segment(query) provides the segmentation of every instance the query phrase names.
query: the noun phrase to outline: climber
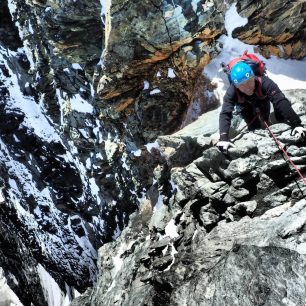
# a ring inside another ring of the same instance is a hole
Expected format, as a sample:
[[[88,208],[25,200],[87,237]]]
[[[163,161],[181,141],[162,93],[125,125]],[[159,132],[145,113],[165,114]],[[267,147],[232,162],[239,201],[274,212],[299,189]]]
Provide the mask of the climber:
[[[291,134],[297,138],[305,138],[306,134],[306,130],[302,125],[301,120],[294,110],[292,109],[291,104],[276,84],[270,78],[265,75],[259,76],[255,75],[251,67],[243,61],[238,61],[230,70],[229,76],[231,83],[225,94],[222,107],[219,118],[220,139],[217,145],[223,152],[227,152],[228,148],[234,146],[229,139],[229,131],[233,112],[235,105],[239,106],[241,110],[240,114],[247,124],[250,131],[261,128],[261,120],[269,123],[270,107],[270,101],[274,109],[275,119],[279,122],[288,123],[292,129]]]

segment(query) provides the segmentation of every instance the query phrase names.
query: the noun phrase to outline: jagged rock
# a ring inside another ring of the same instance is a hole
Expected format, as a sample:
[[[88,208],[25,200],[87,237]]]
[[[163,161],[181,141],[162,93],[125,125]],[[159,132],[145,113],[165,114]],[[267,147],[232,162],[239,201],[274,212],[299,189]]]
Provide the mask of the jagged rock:
[[[22,47],[22,42],[19,36],[17,28],[13,23],[10,14],[9,9],[7,4],[7,0],[3,0],[0,4],[0,41],[1,41],[11,49],[16,51],[18,48]]]
[[[209,212],[204,212],[200,214],[200,218],[204,227],[207,229],[213,228],[218,222],[219,220],[219,216],[216,214]]]
[[[292,286],[285,286],[284,279],[297,282],[296,275],[289,272],[291,268],[297,269],[299,274],[303,272],[305,247],[303,228],[305,224],[306,203],[301,192],[306,191],[306,187],[298,187],[295,181],[297,174],[289,169],[286,162],[281,158],[279,150],[267,132],[261,130],[251,133],[245,133],[233,140],[237,147],[226,156],[214,147],[206,148],[200,157],[188,164],[168,169],[171,180],[176,184],[176,190],[164,210],[160,210],[160,220],[164,214],[166,220],[174,218],[177,236],[173,241],[168,237],[156,242],[156,234],[151,233],[143,245],[142,258],[139,262],[139,269],[134,276],[134,281],[127,285],[121,282],[119,287],[109,289],[112,297],[105,304],[110,305],[115,301],[124,305],[132,305],[138,296],[138,304],[155,305],[162,303],[169,305],[251,305],[268,301],[272,304],[286,305],[290,303],[297,303],[304,298],[304,291]],[[300,164],[301,172],[305,173],[302,143],[290,136],[288,125],[276,124],[271,127],[283,143],[293,159]],[[100,299],[106,297],[102,293],[100,284],[94,288],[90,303],[99,303]],[[136,289],[137,281],[141,275],[145,283],[146,293],[142,288]],[[182,142],[176,133],[171,146],[180,148]],[[119,292],[132,290],[134,292],[118,299]],[[105,289],[109,281],[104,277],[100,279]],[[152,260],[146,255],[151,250],[156,257]],[[121,273],[128,273],[129,266],[121,268]],[[136,254],[131,253],[125,260],[129,262]],[[133,225],[125,229],[126,233],[133,232]],[[171,142],[171,135],[164,144],[168,146]],[[306,120],[305,111],[301,115],[302,121]],[[160,251],[156,252],[155,247],[160,245]],[[173,246],[170,257],[169,246]],[[105,272],[105,265],[99,268]],[[167,232],[160,228],[159,233]],[[272,287],[276,278],[277,285]],[[180,207],[178,212],[176,205]]]
[[[19,17],[20,27],[25,26],[29,21],[33,26],[37,27],[35,33],[28,33],[33,36],[28,39],[33,41],[40,36],[43,40],[49,44],[48,48],[52,48],[54,53],[63,56],[72,63],[78,63],[93,71],[93,65],[98,63],[102,49],[103,44],[102,33],[103,35],[100,11],[100,2],[93,3],[89,1],[69,1],[69,3],[59,3],[55,1],[43,2],[44,3],[30,0],[25,4],[19,1],[15,1],[17,8],[22,8]],[[62,30],[58,32],[59,27]]]
[[[255,143],[251,143],[249,144],[247,143],[243,146],[245,147],[234,148],[229,151],[229,156],[233,159],[237,159],[243,157],[241,158],[247,157],[253,154],[257,154],[258,153],[258,149]]]
[[[176,3],[165,1],[141,1],[141,10],[138,3],[127,3],[122,7],[121,0],[112,1],[106,16],[106,32],[105,49],[103,55],[103,69],[99,77],[98,92],[103,100],[98,101],[98,105],[105,118],[115,118],[129,122],[133,135],[141,135],[146,141],[150,141],[158,136],[172,133],[189,120],[187,110],[193,98],[200,102],[203,110],[215,107],[218,102],[206,95],[205,88],[212,91],[210,83],[201,73],[203,68],[217,52],[217,44],[214,39],[224,33],[224,25],[222,21],[222,5],[202,5],[200,1]]]
[[[199,140],[198,137],[182,137],[181,134],[176,139],[175,134],[171,137],[167,136],[160,136],[157,140],[162,149],[161,148],[162,153],[166,156],[167,162],[170,163],[171,167],[175,167],[177,165],[182,166],[187,165],[196,157],[201,155],[203,151],[211,146],[211,139],[207,137],[206,138],[202,137]]]
[[[186,136],[191,134],[196,137],[197,136],[199,142],[202,139],[207,140],[206,136],[207,137],[211,139],[211,135],[217,132],[218,132],[219,127],[219,123],[216,119],[218,116],[220,111],[221,110],[217,109],[215,110],[209,111],[203,114],[195,121],[182,128],[181,130],[177,131],[174,135],[182,136]],[[205,136],[202,138],[198,137],[200,136]]]
[[[162,206],[163,207],[155,208],[156,210],[153,214],[151,219],[149,223],[149,227],[156,230],[158,232],[162,232],[169,221],[170,220],[170,216],[167,211],[168,211],[167,205],[161,204]]]
[[[208,296],[229,276],[222,273],[224,258],[235,267],[224,265],[226,271],[242,271],[235,266],[244,255],[243,249],[253,238],[259,249],[269,239],[266,247],[284,248],[284,240],[290,240],[292,250],[302,252],[304,216],[294,205],[306,191],[295,183],[295,173],[277,164],[281,157],[279,149],[264,130],[237,135],[234,141],[238,147],[225,155],[213,146],[215,139],[210,135],[218,131],[218,101],[213,94],[215,87],[202,73],[203,68],[223,47],[215,40],[225,32],[223,15],[228,5],[223,1],[123,1],[105,1],[3,0],[0,5],[0,112],[3,119],[0,124],[0,175],[3,179],[3,201],[0,207],[0,265],[8,285],[25,305],[55,304],[53,296],[62,304],[73,298],[75,287],[82,292],[96,280],[96,249],[105,244],[99,252],[98,266],[101,270],[94,288],[87,290],[75,304],[169,305],[183,302],[188,297],[188,303],[208,303]],[[288,24],[293,51],[286,47],[286,56],[300,57],[303,53],[300,27],[304,25],[303,4],[287,1],[281,6],[278,0],[280,9],[272,18],[283,17]],[[303,145],[289,135],[290,127],[276,124],[273,129],[303,173],[306,169]],[[160,136],[177,131],[194,119],[194,107],[201,112],[213,110],[171,137],[160,137],[160,149],[144,145]],[[288,92],[299,115],[305,120],[302,91]],[[251,9],[249,26],[259,14],[253,1],[241,1],[241,11]],[[246,250],[251,257],[243,261],[243,270],[253,275],[251,255],[261,256],[256,247]],[[257,206],[242,214],[239,200],[257,201]],[[259,284],[249,297],[251,302],[262,302],[266,296],[260,292]],[[247,170],[236,169],[233,160],[237,158],[248,161]],[[243,215],[228,220],[229,206],[233,206]],[[140,213],[131,216],[130,225],[118,238],[135,209]],[[229,299],[229,304],[235,304],[236,287]],[[238,289],[242,281],[253,281],[242,277],[235,284]],[[272,222],[274,217],[283,222],[281,227]],[[298,224],[288,224],[298,215]],[[267,3],[268,9],[274,12],[273,4]],[[295,25],[288,19],[295,14]],[[50,286],[57,294],[51,296]],[[269,21],[266,31],[272,31]],[[280,229],[277,235],[272,232],[276,228]],[[101,5],[106,11],[101,16]],[[254,40],[262,38],[261,32]],[[207,288],[208,294],[200,295]],[[279,303],[279,298],[270,303]],[[288,9],[284,15],[282,9]]]
[[[245,201],[247,202],[242,202],[237,204],[233,206],[228,208],[225,214],[225,217],[231,220],[231,221],[238,220],[247,215],[252,215],[252,213],[256,210],[257,206],[257,202],[255,201]]]
[[[167,255],[162,258],[160,258],[154,261],[153,264],[153,268],[158,270],[161,271],[165,270],[173,261],[173,257],[171,255]]]
[[[267,204],[272,207],[278,206],[283,204],[287,202],[288,200],[288,196],[282,194],[278,192],[276,192],[266,196],[263,200]]]
[[[244,198],[250,194],[248,189],[243,188],[234,188],[232,185],[228,190],[229,195],[230,195],[236,199],[242,200]]]
[[[142,224],[141,216],[134,214],[130,220],[130,224],[133,224],[133,232],[123,231],[118,241],[104,245],[103,249],[100,250],[101,258],[99,263],[105,267],[103,274],[103,278],[108,280],[107,284],[101,282],[99,286],[101,291],[97,292],[91,291],[87,293],[91,301],[95,303],[96,299],[100,300],[101,294],[106,294],[100,302],[105,304],[112,303],[111,301],[119,301],[129,296],[129,290],[124,295],[116,293],[116,288],[134,283],[135,285],[131,292],[139,288],[141,292],[137,292],[132,299],[131,303],[137,304],[141,296],[146,295],[150,296],[150,286],[143,282],[144,278],[148,278],[148,270],[139,263],[144,261],[144,254],[147,254],[148,248],[150,241],[143,238],[142,234],[146,235],[149,233],[147,228],[144,228]],[[83,303],[87,303],[86,299],[81,297],[73,301],[71,305],[76,305],[80,302]],[[130,274],[131,271],[142,274],[135,280]],[[130,271],[122,274],[119,270],[122,270],[122,263]],[[124,246],[117,252],[115,252],[116,247],[120,244],[119,240],[123,242]],[[127,258],[129,263],[123,263]]]
[[[167,236],[165,239],[162,239],[150,245],[150,249],[155,250],[158,252],[158,251],[162,251],[170,242],[170,240]]]
[[[272,55],[287,58],[289,57],[301,59],[306,56],[305,47],[305,41],[302,39],[305,26],[305,3],[298,1],[283,1],[279,0],[271,2],[265,1],[260,1],[262,2],[245,0],[237,2],[237,11],[243,16],[248,17],[248,22],[246,26],[235,29],[233,33],[233,37],[238,38],[249,44],[259,44],[263,45],[259,49],[265,57],[269,57]],[[277,15],[277,21],[275,18]]]
[[[131,3],[125,6],[123,11],[121,5],[121,1],[119,0],[111,3],[109,15],[105,18],[111,18],[111,21],[107,19],[106,22],[111,22],[111,27],[106,30],[106,38],[105,69],[107,73],[105,78],[111,80],[107,83],[102,81],[100,87],[101,94],[108,92],[104,97],[108,99],[137,86],[142,88],[143,84],[143,80],[138,80],[139,84],[135,84],[138,75],[143,71],[148,71],[148,67],[152,67],[152,64],[166,59],[180,47],[185,44],[184,55],[196,57],[202,53],[196,53],[196,47],[200,50],[199,46],[191,46],[198,40],[210,40],[219,35],[223,29],[221,15],[214,6],[210,6],[206,11],[197,0],[194,5],[187,2],[181,5],[175,5],[166,1],[158,1],[155,3],[148,1],[142,2],[140,11],[138,3]],[[130,83],[122,83],[124,74],[127,74],[134,85]],[[180,66],[178,62],[175,66]],[[127,62],[129,67],[125,67]],[[211,23],[214,19],[215,24]],[[133,14],[137,11],[137,15]],[[130,31],[126,31],[127,27]]]
[[[283,279],[295,281],[295,275],[289,273],[290,267],[294,267],[300,271],[304,265],[303,258],[303,247],[298,247],[299,230],[305,222],[304,215],[305,201],[302,201],[279,216],[263,220],[256,218],[252,220],[243,218],[240,222],[222,223],[203,238],[199,240],[199,244],[194,246],[192,257],[180,252],[175,255],[175,261],[169,271],[163,273],[163,277],[159,276],[159,283],[164,284],[171,283],[169,305],[177,305],[177,301],[191,305],[220,305],[237,304],[245,305],[246,297],[250,303],[263,300],[276,301],[280,299],[284,305],[289,301],[297,301],[303,297],[303,292],[293,287],[283,287]],[[129,305],[135,301],[135,296],[141,299],[137,303],[146,303],[154,306],[154,295],[156,299],[162,293],[161,288],[155,286],[149,276],[146,287],[146,294],[143,290],[143,286],[136,289],[137,277],[133,283],[133,295],[126,295],[119,299],[113,293],[114,287],[108,292],[107,305],[111,295],[116,299]],[[92,292],[91,303],[98,303],[103,297]],[[273,294],[268,294],[274,281],[277,276],[278,289],[273,288]],[[161,262],[170,263],[171,259],[168,255]],[[227,293],[232,284],[236,289]],[[251,285],[245,288],[245,280]],[[284,292],[288,293],[285,301],[283,296]],[[196,244],[196,238],[191,240],[192,244]],[[249,290],[243,296],[239,293]],[[256,271],[256,280],[252,276]],[[198,288],[192,291],[187,288]],[[280,278],[279,271],[283,271]],[[269,245],[272,240],[274,245]],[[235,281],[231,280],[235,275]],[[264,236],[265,242],[261,241]],[[183,268],[188,266],[188,270]],[[266,271],[270,271],[269,276]],[[262,290],[263,286],[267,289]]]
[[[249,173],[253,170],[255,169],[257,162],[261,159],[256,155],[252,155],[252,156],[245,158],[239,158],[235,160],[231,161],[231,162],[228,167],[224,172],[225,177],[229,179],[233,179]]]
[[[220,177],[224,176],[224,170],[227,166],[228,165],[228,161],[226,161],[225,157],[217,148],[214,147],[207,150],[205,150],[202,156],[193,162],[201,171],[200,177],[201,175],[202,177],[203,173],[214,181],[220,181]]]

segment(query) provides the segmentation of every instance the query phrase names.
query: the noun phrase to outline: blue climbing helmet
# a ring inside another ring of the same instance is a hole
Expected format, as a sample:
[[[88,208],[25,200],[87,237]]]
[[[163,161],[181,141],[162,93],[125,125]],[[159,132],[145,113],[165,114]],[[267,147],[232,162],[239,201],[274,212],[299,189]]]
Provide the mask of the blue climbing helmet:
[[[237,86],[241,85],[253,77],[254,77],[254,73],[252,69],[249,65],[244,62],[240,61],[241,62],[238,62],[231,68],[230,73],[230,78],[234,85]]]

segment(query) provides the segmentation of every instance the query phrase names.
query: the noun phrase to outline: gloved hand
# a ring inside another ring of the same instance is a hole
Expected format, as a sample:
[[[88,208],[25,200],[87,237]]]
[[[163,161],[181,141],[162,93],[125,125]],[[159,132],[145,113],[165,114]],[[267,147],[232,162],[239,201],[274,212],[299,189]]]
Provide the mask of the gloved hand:
[[[222,152],[227,153],[228,149],[231,147],[235,147],[235,145],[228,141],[219,141],[216,145]]]
[[[295,127],[291,132],[291,136],[293,136],[297,139],[304,138],[306,137],[306,129],[302,126],[297,126],[299,127]]]

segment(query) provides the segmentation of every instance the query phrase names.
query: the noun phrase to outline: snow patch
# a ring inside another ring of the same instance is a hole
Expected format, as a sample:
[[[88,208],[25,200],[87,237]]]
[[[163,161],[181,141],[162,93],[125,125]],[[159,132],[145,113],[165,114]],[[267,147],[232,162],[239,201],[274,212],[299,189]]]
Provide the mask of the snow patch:
[[[175,78],[176,76],[173,69],[172,68],[168,68],[168,77],[171,78]]]
[[[49,142],[54,141],[60,141],[60,138],[45,116],[41,113],[40,105],[35,102],[34,99],[24,96],[21,91],[18,83],[18,79],[16,74],[6,64],[6,68],[9,70],[10,76],[4,80],[5,84],[9,91],[10,97],[7,102],[7,107],[11,107],[15,109],[19,109],[25,116],[22,124],[33,129],[35,134],[39,137]],[[0,60],[5,61],[0,51]],[[16,53],[10,52],[12,56],[17,56]]]
[[[99,195],[100,191],[100,189],[96,183],[95,179],[94,178],[90,178],[89,180],[90,188],[92,194],[95,198],[97,202],[98,206],[99,205],[101,204],[101,200]]]
[[[156,142],[146,144],[145,146],[150,153],[153,148],[158,149],[159,149],[160,146],[159,145],[157,141],[154,141]]]
[[[244,18],[239,15],[237,11],[236,4],[232,4],[225,14],[225,28],[227,32],[229,37],[232,37],[232,33],[235,28],[245,26],[248,22],[248,18]]]
[[[61,290],[58,285],[52,277],[44,268],[42,265],[38,264],[38,265],[37,269],[40,280],[41,285],[43,289],[44,295],[47,301],[48,305],[49,306],[67,306],[70,304],[71,300],[69,294],[65,295]]]
[[[144,83],[144,85],[143,89],[145,90],[149,89],[150,85],[148,81],[145,80]]]
[[[160,210],[160,209],[163,205],[163,196],[161,195],[159,195],[158,199],[154,207],[153,212],[154,213],[159,210]]]
[[[172,262],[164,271],[169,271],[173,264],[174,264],[175,260],[175,254],[178,253],[175,248],[173,242],[171,245],[171,255],[173,259]]]
[[[5,198],[3,192],[3,188],[0,188],[0,204],[5,202]]]
[[[165,228],[165,235],[171,237],[169,238],[174,238],[179,236],[177,230],[177,226],[175,224],[175,220],[173,219],[172,218]]]
[[[72,68],[76,70],[83,70],[83,68],[79,65],[81,64],[76,63],[72,63]]]
[[[120,236],[121,232],[120,228],[119,227],[119,221],[117,216],[115,217],[116,223],[116,228],[114,232],[113,231],[112,239],[115,240]]]
[[[23,306],[19,299],[16,295],[8,285],[2,268],[0,266],[0,305],[17,306]]]
[[[135,151],[131,151],[131,152],[133,155],[138,157],[141,156],[141,150],[139,149]]]
[[[71,105],[71,109],[81,113],[93,113],[93,106],[85,100],[81,98],[82,97],[78,94],[76,94],[70,99]]]
[[[126,157],[127,156],[122,156],[121,158],[122,166],[124,169],[129,170],[130,170],[130,167],[127,165],[126,160],[127,162]]]
[[[101,8],[101,15],[104,15],[105,17],[106,11],[106,1],[108,0],[100,0]]]
[[[34,31],[30,20],[29,23],[28,27],[29,33],[34,34]]]
[[[151,91],[150,90],[150,95],[154,95],[160,93],[161,92],[159,88],[157,88],[155,89]]]
[[[198,230],[196,229],[193,235],[192,239],[193,241],[198,233]]]

